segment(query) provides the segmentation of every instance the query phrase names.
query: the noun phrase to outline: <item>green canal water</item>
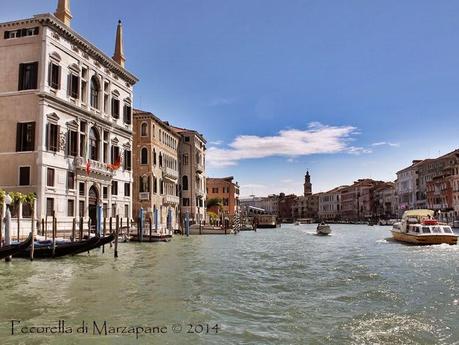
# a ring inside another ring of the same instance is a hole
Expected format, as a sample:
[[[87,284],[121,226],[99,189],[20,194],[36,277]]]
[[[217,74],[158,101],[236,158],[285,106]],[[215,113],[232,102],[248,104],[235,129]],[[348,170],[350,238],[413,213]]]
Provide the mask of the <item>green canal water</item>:
[[[269,229],[224,236],[177,237],[170,243],[146,244],[131,243],[120,244],[118,260],[113,260],[113,249],[51,261],[14,260],[11,264],[0,262],[0,344],[123,344],[378,344],[459,344],[459,247],[446,245],[422,247],[406,246],[386,240],[390,233],[387,227],[355,225],[334,225],[331,237],[315,237],[313,225],[288,226],[277,229]],[[66,327],[73,331],[69,334],[21,334],[21,330],[33,332],[33,327],[57,326],[58,320],[64,320]],[[94,320],[100,329],[106,320],[106,327],[120,327],[117,335],[94,334]],[[123,334],[130,326],[141,327],[152,332],[136,339],[135,334]],[[21,321],[15,327],[16,335],[10,336],[12,319]],[[84,321],[88,326],[88,332],[76,333]]]

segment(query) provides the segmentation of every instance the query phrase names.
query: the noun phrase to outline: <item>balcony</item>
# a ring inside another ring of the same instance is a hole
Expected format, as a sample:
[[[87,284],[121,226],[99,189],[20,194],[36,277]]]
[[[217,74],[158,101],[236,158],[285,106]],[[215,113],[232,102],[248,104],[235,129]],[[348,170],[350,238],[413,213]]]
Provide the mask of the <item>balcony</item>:
[[[139,200],[142,201],[146,200],[150,200],[150,193],[148,192],[140,192],[139,195]]]
[[[203,165],[199,163],[196,163],[195,166],[196,172],[199,173],[199,174],[204,172],[204,170],[205,170]]]
[[[89,166],[90,174],[94,174],[106,176],[111,177],[113,177],[114,173],[114,171],[109,169],[108,170],[107,163],[105,163],[89,159],[84,159],[83,157],[79,156],[74,158],[73,165],[76,171],[81,171],[87,174],[87,163],[89,160]]]
[[[178,196],[170,195],[165,195],[163,198],[163,204],[168,205],[178,205],[179,203],[179,198]]]
[[[196,196],[201,198],[205,196],[205,194],[204,190],[200,189],[196,189],[195,194],[196,192]]]
[[[164,167],[164,166],[161,168],[163,173],[163,178],[167,179],[173,182],[176,182],[178,179],[178,171],[175,170],[168,167]]]

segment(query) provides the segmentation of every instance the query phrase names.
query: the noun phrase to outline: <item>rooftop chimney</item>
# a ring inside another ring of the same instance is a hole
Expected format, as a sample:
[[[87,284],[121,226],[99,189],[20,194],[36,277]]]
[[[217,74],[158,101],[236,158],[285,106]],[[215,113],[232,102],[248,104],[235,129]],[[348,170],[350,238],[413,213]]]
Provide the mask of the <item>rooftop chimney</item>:
[[[55,11],[55,16],[60,20],[66,25],[70,27],[70,25],[72,17],[70,10],[70,0],[58,0],[58,4],[56,12]]]
[[[123,45],[123,31],[122,27],[121,20],[119,20],[118,23],[116,35],[115,51],[114,53],[113,60],[118,63],[122,68],[123,66],[124,68],[126,59],[125,60]]]

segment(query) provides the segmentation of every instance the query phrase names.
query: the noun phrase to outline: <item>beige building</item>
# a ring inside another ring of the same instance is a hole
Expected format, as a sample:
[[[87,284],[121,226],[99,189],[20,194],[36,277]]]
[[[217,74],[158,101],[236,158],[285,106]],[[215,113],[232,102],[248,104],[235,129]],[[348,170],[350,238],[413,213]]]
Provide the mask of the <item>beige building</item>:
[[[140,110],[134,110],[134,148],[133,152],[134,184],[133,202],[134,206],[134,217],[138,217],[140,208],[143,208],[146,217],[151,218],[155,228],[162,230],[166,229],[170,230],[179,228],[179,207],[178,184],[179,173],[178,168],[178,148],[180,137],[170,126],[151,113]]]
[[[182,218],[188,213],[191,223],[196,223],[206,220],[206,211],[205,207],[206,195],[205,153],[206,149],[206,141],[202,134],[198,133],[197,131],[170,126],[180,136],[179,147],[179,155],[180,189],[181,205],[180,210]]]
[[[320,220],[339,220],[341,216],[341,192],[344,188],[349,186],[341,186],[333,189],[329,191],[322,193],[319,198],[319,208],[318,215]]]
[[[66,220],[70,227],[72,218],[80,216],[96,220],[96,204],[103,205],[105,217],[113,216],[132,217],[131,184],[132,180],[131,157],[132,136],[131,117],[134,84],[139,80],[125,69],[122,39],[122,28],[119,22],[116,37],[116,50],[112,59],[70,27],[71,16],[68,1],[60,0],[56,14],[41,14],[33,17],[0,24],[0,136],[0,163],[2,170],[0,177],[0,187],[8,191],[35,192],[37,196],[37,217],[42,218],[55,211],[62,229]]]
[[[206,190],[207,194],[207,200],[214,199],[221,200],[221,210],[225,216],[229,216],[231,220],[240,210],[239,197],[240,191],[239,184],[234,181],[234,176],[219,178],[206,178],[207,188]],[[207,211],[212,211],[217,214],[221,213],[220,212],[220,208],[216,206],[211,207],[207,207]]]

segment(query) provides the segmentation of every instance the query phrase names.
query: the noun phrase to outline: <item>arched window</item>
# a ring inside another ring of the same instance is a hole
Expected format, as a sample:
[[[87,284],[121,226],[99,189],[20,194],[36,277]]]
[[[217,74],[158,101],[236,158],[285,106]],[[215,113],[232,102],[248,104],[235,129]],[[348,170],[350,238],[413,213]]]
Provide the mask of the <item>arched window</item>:
[[[159,158],[159,166],[162,167],[163,165],[162,153],[160,151]]]
[[[89,134],[90,155],[89,159],[95,160],[99,160],[99,149],[100,137],[98,131],[93,127],[92,127]]]
[[[184,190],[188,190],[188,178],[186,175],[182,177],[182,189]]]
[[[156,151],[157,150],[153,149],[153,164],[156,165],[157,159]]]
[[[147,123],[143,122],[141,125],[141,136],[144,137],[148,136],[148,127]]]
[[[148,152],[147,148],[142,148],[141,151],[141,164],[148,164]]]
[[[91,78],[90,87],[90,105],[94,108],[98,109],[99,107],[99,93],[100,89],[99,82],[96,76],[94,76]]]

